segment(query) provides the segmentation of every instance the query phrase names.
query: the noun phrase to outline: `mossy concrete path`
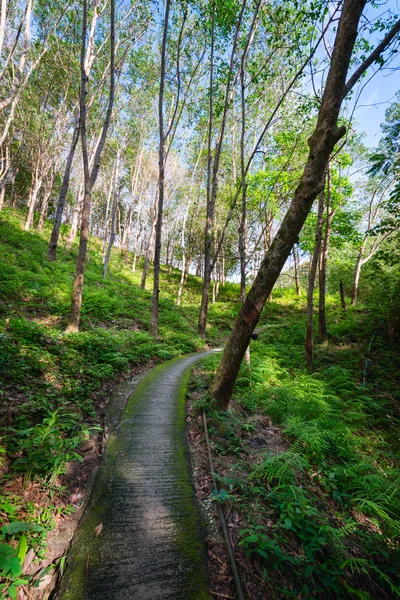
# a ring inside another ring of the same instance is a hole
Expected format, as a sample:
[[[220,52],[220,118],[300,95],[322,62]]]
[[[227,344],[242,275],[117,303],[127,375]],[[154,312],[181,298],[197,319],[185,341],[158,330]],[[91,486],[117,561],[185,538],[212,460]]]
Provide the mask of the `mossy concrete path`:
[[[129,399],[118,426],[110,438],[102,465],[99,470],[89,506],[81,523],[67,558],[67,565],[57,596],[58,600],[121,600],[125,599],[150,600],[200,600],[208,598],[206,572],[205,547],[200,528],[199,515],[188,466],[185,438],[185,396],[190,367],[208,353],[201,353],[172,360],[153,369],[138,385]]]

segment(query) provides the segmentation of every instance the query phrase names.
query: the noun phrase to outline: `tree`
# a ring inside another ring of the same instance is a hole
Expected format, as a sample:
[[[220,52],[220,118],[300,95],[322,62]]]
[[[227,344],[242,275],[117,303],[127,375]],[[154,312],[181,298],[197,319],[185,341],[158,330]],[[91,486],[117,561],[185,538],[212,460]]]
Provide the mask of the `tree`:
[[[227,408],[230,400],[242,360],[264,305],[298,236],[316,197],[324,187],[324,174],[330,156],[336,144],[346,134],[346,128],[337,124],[342,103],[344,99],[367,68],[377,59],[400,30],[400,20],[396,24],[372,53],[358,68],[346,84],[346,79],[357,37],[359,22],[366,2],[359,0],[344,0],[338,27],[328,75],[318,114],[317,124],[309,142],[310,151],[300,183],[296,189],[293,201],[261,265],[258,273],[235,323],[231,334],[227,342],[215,377],[211,385],[211,392],[222,408]]]
[[[86,60],[87,14],[87,0],[83,0],[83,13],[81,59],[81,82],[80,105],[80,133],[81,137],[84,172],[84,193],[81,228],[77,262],[71,302],[71,310],[68,324],[67,332],[75,332],[79,329],[85,266],[89,233],[89,221],[92,190],[97,178],[100,166],[100,161],[110,123],[114,100],[115,82],[115,0],[110,0],[110,84],[107,110],[101,134],[94,157],[93,168],[89,171],[89,163],[86,124],[86,113],[87,109],[86,96],[87,83],[88,79]]]

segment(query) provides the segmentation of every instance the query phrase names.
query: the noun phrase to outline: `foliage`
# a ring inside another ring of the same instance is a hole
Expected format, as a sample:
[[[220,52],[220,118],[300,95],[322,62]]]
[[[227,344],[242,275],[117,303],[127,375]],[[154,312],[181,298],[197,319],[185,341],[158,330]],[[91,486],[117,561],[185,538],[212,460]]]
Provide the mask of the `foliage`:
[[[398,413],[388,394],[399,372],[398,357],[389,351],[391,346],[387,330],[379,325],[379,316],[376,312],[340,311],[337,297],[328,297],[328,315],[332,344],[328,347],[316,348],[316,372],[310,375],[304,367],[303,347],[305,332],[303,311],[292,304],[293,292],[289,290],[269,304],[264,318],[266,324],[257,341],[251,342],[251,371],[243,365],[236,389],[236,406],[227,413],[219,412],[209,400],[200,398],[195,402],[207,411],[217,473],[219,457],[227,455],[232,466],[220,481],[220,489],[229,493],[229,501],[240,511],[244,526],[240,532],[239,544],[251,559],[261,564],[265,578],[279,588],[282,598],[302,597],[347,598],[355,594],[364,598],[388,597],[398,597],[400,589],[396,568],[400,539],[400,458],[398,442],[399,426]],[[249,442],[253,435],[264,436],[268,433],[256,423],[265,422],[265,414],[281,428],[286,440],[282,448],[261,448],[252,456]],[[208,376],[216,367],[214,357],[202,365]],[[367,377],[363,380],[365,361],[370,360]],[[368,345],[375,330],[374,343]],[[198,380],[197,388],[201,393],[202,385]]]

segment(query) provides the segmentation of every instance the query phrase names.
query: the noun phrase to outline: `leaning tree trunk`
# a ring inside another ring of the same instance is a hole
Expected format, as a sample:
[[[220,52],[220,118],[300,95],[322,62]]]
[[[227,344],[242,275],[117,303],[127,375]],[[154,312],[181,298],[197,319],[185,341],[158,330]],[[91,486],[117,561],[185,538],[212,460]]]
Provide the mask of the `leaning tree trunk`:
[[[346,86],[346,78],[356,38],[359,22],[366,0],[344,0],[342,12],[339,23],[328,76],[318,115],[317,125],[309,141],[310,152],[299,184],[296,189],[294,198],[273,241],[269,250],[263,260],[258,273],[235,323],[231,334],[227,342],[215,377],[211,386],[211,391],[221,408],[226,409],[230,400],[241,363],[253,332],[265,303],[282,269],[312,207],[314,200],[324,187],[324,174],[331,153],[335,145],[346,132],[346,128],[336,126],[342,102],[349,90],[349,85]]]
[[[310,265],[307,292],[307,322],[305,348],[306,363],[311,371],[313,368],[313,324],[314,306],[313,302],[316,273],[321,251],[323,223],[324,201],[324,190],[322,190],[319,195],[318,210],[314,250]]]
[[[55,261],[60,231],[69,184],[70,177],[74,156],[79,136],[79,132],[80,128],[79,123],[79,111],[77,108],[75,112],[74,130],[70,149],[68,154],[61,188],[58,201],[54,223],[48,247],[48,261]]]

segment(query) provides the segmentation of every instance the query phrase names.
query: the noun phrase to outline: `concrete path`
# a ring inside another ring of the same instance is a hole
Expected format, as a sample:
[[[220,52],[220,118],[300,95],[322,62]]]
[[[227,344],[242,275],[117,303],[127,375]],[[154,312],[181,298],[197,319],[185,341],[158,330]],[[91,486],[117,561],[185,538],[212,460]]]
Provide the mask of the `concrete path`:
[[[185,439],[185,394],[190,367],[208,353],[204,352],[175,359],[153,369],[139,384],[130,398],[116,430],[109,440],[105,456],[97,476],[90,504],[80,525],[67,559],[67,567],[57,596],[57,600],[122,600],[126,599],[149,600],[201,600],[209,598],[207,591],[205,545],[202,538],[197,507],[188,467]]]

